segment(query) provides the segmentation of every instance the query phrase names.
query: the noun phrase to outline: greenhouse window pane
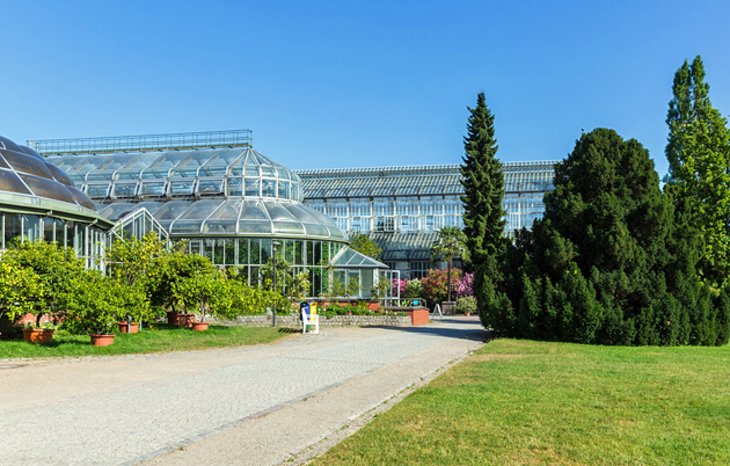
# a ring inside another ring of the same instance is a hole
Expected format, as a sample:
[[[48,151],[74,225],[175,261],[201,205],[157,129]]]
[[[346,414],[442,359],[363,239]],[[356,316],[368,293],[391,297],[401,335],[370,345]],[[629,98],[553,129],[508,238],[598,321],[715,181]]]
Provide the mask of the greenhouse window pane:
[[[269,179],[262,179],[262,197],[276,197],[276,181]]]
[[[274,232],[277,234],[291,234],[302,235],[306,233],[303,225],[299,223],[291,222],[274,221],[273,224]]]
[[[248,234],[263,233],[269,234],[272,233],[271,223],[267,221],[247,220],[239,220],[239,232]]]
[[[8,170],[0,169],[0,190],[13,193],[24,194],[31,195],[32,194],[28,189],[21,181],[19,177],[14,173]]]
[[[30,155],[10,150],[4,150],[0,149],[0,152],[10,166],[17,171],[42,177],[48,178],[52,178],[52,174],[48,169],[44,161]]]
[[[157,182],[149,181],[145,181],[141,183],[140,194],[143,196],[163,196],[165,193],[165,181]]]
[[[240,220],[264,220],[268,221],[269,218],[264,210],[263,205],[259,201],[245,200],[243,208],[240,215]]]
[[[278,185],[278,198],[285,199],[289,199],[290,197],[289,189],[291,184],[287,181],[285,181],[279,180]]]
[[[36,196],[45,198],[54,199],[70,203],[75,204],[75,200],[73,196],[66,187],[66,186],[52,180],[32,175],[28,175],[20,174],[20,176],[30,188]]]
[[[245,180],[246,193],[245,191],[246,196],[256,197],[260,196],[260,178],[248,178],[248,176]]]
[[[118,182],[114,184],[113,191],[113,197],[134,197],[136,194],[137,184],[136,182],[130,183],[122,183]]]

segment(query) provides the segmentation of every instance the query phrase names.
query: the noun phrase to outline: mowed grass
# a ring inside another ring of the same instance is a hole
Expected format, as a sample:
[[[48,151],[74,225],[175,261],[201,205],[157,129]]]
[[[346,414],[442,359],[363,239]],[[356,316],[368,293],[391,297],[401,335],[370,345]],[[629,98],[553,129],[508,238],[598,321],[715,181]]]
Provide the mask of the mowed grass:
[[[30,344],[23,341],[0,341],[0,358],[70,357],[75,356],[93,356],[204,349],[209,348],[250,345],[271,342],[287,334],[287,330],[268,327],[259,328],[245,327],[231,327],[211,325],[207,331],[199,332],[187,329],[173,328],[165,325],[152,329],[143,329],[139,334],[117,334],[113,345],[106,347],[91,347],[89,335],[73,335],[60,331],[56,331],[51,345]]]
[[[318,459],[314,464],[455,464],[462,465],[485,464],[730,464],[730,346],[715,348],[691,347],[669,348],[645,347],[608,347],[514,340],[494,340],[470,357],[406,399]]]

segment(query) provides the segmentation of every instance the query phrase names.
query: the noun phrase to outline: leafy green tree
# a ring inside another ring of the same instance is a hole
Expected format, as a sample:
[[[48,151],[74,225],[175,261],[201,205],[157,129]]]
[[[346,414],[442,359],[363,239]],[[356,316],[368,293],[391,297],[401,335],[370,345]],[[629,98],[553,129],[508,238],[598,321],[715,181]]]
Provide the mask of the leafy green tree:
[[[36,325],[40,327],[40,322],[43,315],[48,313],[57,318],[66,311],[68,297],[74,293],[74,277],[82,274],[85,270],[83,260],[77,258],[72,249],[59,246],[54,243],[48,243],[40,241],[26,241],[11,247],[4,253],[3,260],[13,264],[18,267],[31,269],[38,278],[40,285],[35,296],[33,313],[36,317]]]
[[[150,232],[141,239],[132,238],[116,239],[109,251],[107,258],[110,272],[110,276],[130,286],[140,285],[145,291],[150,299],[159,286],[164,270],[162,264],[168,253],[165,243],[154,233]]]
[[[17,316],[21,316],[27,313],[34,313],[38,307],[36,303],[38,296],[45,296],[45,291],[41,279],[31,268],[19,266],[18,264],[8,261],[6,257],[0,258],[0,319],[4,316],[8,318],[11,324]]]
[[[452,283],[451,274],[453,266],[453,261],[455,257],[460,257],[465,260],[468,258],[468,252],[466,248],[466,236],[461,228],[451,226],[442,227],[438,232],[438,236],[436,242],[432,248],[432,254],[437,258],[446,258],[447,262],[447,282],[448,286],[447,297],[447,301],[452,301]]]
[[[503,259],[507,242],[504,235],[505,224],[502,203],[504,195],[504,179],[501,162],[496,158],[497,148],[494,126],[494,117],[487,107],[484,94],[480,93],[477,97],[476,108],[469,108],[470,115],[467,126],[467,134],[464,139],[465,154],[461,168],[463,191],[462,201],[464,205],[464,232],[467,238],[466,243],[474,273],[474,287],[481,319],[485,326],[494,328],[497,321],[506,322],[510,321],[512,312],[504,295],[504,285],[500,265]]]
[[[190,275],[174,282],[172,288],[174,298],[183,309],[196,311],[200,316],[200,321],[204,322],[207,316],[220,314],[225,315],[230,313],[230,308],[233,303],[232,296],[228,292],[227,282],[224,273],[218,270],[204,267],[196,270]]]
[[[378,260],[382,252],[382,248],[378,244],[363,233],[353,233],[350,238],[350,248],[374,259]]]
[[[704,279],[717,289],[730,284],[730,137],[725,118],[712,105],[709,98],[709,86],[705,81],[705,72],[701,57],[697,56],[690,65],[686,60],[675,74],[673,86],[673,97],[670,102],[666,121],[670,129],[666,153],[670,168],[667,189],[675,192],[674,199],[682,201],[676,205],[680,209],[685,209],[692,214],[691,223],[699,227],[703,239],[701,260],[699,264],[699,272]]]
[[[290,289],[293,277],[291,271],[291,265],[286,260],[281,257],[277,257],[275,260],[271,258],[267,263],[263,264],[260,270],[265,289],[273,289],[274,269],[276,269],[277,288],[279,292]]]
[[[155,263],[158,268],[159,277],[155,282],[155,287],[152,296],[152,305],[174,310],[177,300],[174,294],[174,289],[175,285],[178,281],[183,280],[203,271],[211,273],[218,270],[209,258],[196,254],[187,254],[187,241],[180,241],[173,246],[172,249],[161,255]]]
[[[66,305],[67,317],[63,324],[64,328],[75,334],[111,334],[117,320],[120,309],[124,307],[125,292],[127,287],[122,283],[111,279],[94,270],[83,270],[70,278],[73,292],[69,293]]]

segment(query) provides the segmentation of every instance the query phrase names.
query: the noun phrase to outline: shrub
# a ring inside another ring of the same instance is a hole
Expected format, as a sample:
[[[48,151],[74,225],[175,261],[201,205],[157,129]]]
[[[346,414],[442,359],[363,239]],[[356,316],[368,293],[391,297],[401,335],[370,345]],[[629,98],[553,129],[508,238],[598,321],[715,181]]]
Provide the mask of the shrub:
[[[197,312],[202,323],[208,315],[229,315],[233,302],[226,279],[223,273],[215,269],[213,270],[199,270],[189,276],[180,278],[172,283],[172,293],[176,303],[185,310]]]
[[[477,304],[475,296],[464,296],[466,297],[461,297],[457,299],[455,306],[456,311],[460,313],[469,314],[476,312],[477,308]]]
[[[456,288],[456,294],[458,297],[469,296],[474,296],[473,280],[474,281],[474,273],[466,273],[460,279]]]
[[[37,301],[39,296],[45,296],[45,292],[42,281],[32,268],[23,267],[16,263],[6,260],[0,260],[0,318],[6,316],[11,323],[19,316],[29,313],[33,313],[37,312]]]
[[[68,294],[67,305],[67,317],[63,324],[64,328],[75,334],[110,334],[117,321],[117,315],[124,307],[125,293],[130,290],[122,284],[102,275],[96,270],[85,270],[72,278],[71,282],[73,291]]]
[[[423,285],[424,293],[424,297],[432,303],[440,302],[446,299],[448,290],[447,285],[447,271],[439,269],[430,269],[421,281]],[[452,270],[452,275],[451,279],[452,289],[455,289],[461,277],[461,270],[456,268]]]
[[[55,243],[35,242],[28,241],[9,248],[2,257],[3,262],[9,264],[14,268],[22,268],[32,270],[24,278],[26,286],[32,286],[36,297],[25,302],[32,305],[27,309],[36,316],[36,326],[40,325],[40,319],[44,314],[49,313],[57,317],[66,309],[69,296],[73,291],[75,278],[83,274],[85,270],[83,261],[77,258],[72,249],[59,246]],[[32,279],[30,275],[35,275],[37,280]],[[29,289],[24,293],[30,293]]]
[[[421,298],[425,297],[424,289],[422,281],[419,279],[413,279],[408,281],[406,285],[402,294],[402,297],[408,299]]]

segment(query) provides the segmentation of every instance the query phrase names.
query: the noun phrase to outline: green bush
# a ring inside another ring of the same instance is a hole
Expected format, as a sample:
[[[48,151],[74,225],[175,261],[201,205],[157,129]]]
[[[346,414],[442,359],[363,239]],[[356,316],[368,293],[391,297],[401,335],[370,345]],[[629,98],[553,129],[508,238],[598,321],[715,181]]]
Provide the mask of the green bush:
[[[405,287],[404,292],[402,297],[408,299],[423,298],[425,297],[423,284],[420,279],[412,279],[407,282]]]
[[[124,285],[109,278],[94,270],[84,270],[72,278],[72,292],[68,293],[66,318],[63,323],[63,327],[73,334],[111,334],[118,319],[119,312],[125,310],[125,293],[130,290]]]
[[[32,295],[33,298],[17,302],[24,302],[24,309],[36,315],[36,325],[40,325],[40,319],[44,314],[48,313],[59,319],[67,307],[67,300],[73,292],[75,278],[85,272],[84,262],[77,258],[72,249],[59,246],[55,243],[35,242],[27,241],[12,246],[2,255],[2,262],[10,265],[17,275],[13,279],[23,280],[21,286],[29,287],[24,291],[17,291],[21,294]],[[28,269],[22,273],[17,269]]]
[[[477,309],[477,304],[475,296],[464,296],[466,297],[461,297],[457,299],[455,306],[456,311],[460,313],[475,313]]]

